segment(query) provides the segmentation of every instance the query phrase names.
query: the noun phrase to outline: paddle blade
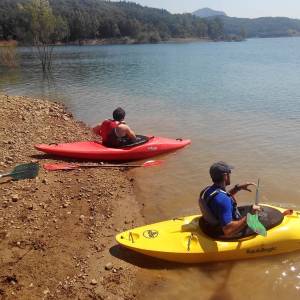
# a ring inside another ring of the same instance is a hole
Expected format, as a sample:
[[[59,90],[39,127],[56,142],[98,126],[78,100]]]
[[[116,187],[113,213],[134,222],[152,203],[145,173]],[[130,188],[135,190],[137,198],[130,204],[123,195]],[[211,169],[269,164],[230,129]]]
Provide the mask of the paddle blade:
[[[263,224],[259,221],[257,213],[253,215],[249,213],[247,215],[247,225],[256,233],[263,236],[267,236],[267,231]]]
[[[142,167],[147,167],[158,166],[162,164],[164,162],[161,160],[149,160],[142,164]]]
[[[39,169],[39,164],[37,163],[26,163],[28,164],[23,164],[16,166],[13,170],[9,175],[14,180],[30,179],[34,178],[38,175]]]
[[[71,170],[79,168],[80,166],[76,164],[66,163],[45,163],[43,166],[45,170],[51,171],[62,170]]]

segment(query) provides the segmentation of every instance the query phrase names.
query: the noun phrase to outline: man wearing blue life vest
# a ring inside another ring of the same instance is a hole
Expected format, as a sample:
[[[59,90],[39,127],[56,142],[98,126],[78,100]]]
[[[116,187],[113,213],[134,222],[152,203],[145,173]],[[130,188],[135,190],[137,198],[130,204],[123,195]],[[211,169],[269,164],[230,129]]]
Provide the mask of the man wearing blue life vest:
[[[241,232],[247,225],[246,220],[246,216],[241,216],[236,203],[234,196],[237,192],[243,190],[251,192],[252,191],[248,188],[255,185],[255,183],[249,182],[235,185],[232,189],[226,192],[226,186],[230,185],[230,174],[233,167],[221,161],[213,164],[209,170],[213,185],[207,187],[200,193],[199,204],[203,218],[201,218],[202,225],[201,228],[209,235],[216,237],[230,238]],[[260,209],[259,206],[254,205],[252,208],[254,212]]]
[[[134,142],[136,139],[136,135],[124,121],[126,112],[121,108],[119,107],[113,111],[113,120],[109,119],[104,121],[100,124],[94,127],[93,130],[94,132],[102,137],[102,144],[108,147],[115,148],[119,148],[127,145]]]

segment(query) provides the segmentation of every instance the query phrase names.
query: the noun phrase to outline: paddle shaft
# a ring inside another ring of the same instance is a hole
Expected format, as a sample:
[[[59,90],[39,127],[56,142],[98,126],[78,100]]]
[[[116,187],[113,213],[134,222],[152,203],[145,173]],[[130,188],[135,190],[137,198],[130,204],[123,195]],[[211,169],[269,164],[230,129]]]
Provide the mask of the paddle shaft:
[[[74,165],[75,168],[88,167],[86,168],[92,167],[90,168],[97,167],[111,168],[118,167],[143,167],[143,165],[131,165],[117,164],[111,165],[107,164],[93,165],[87,165],[84,164],[80,165]]]
[[[258,205],[259,201],[259,188],[260,180],[258,179],[256,190],[255,203],[255,205]]]
[[[10,176],[11,173],[3,173],[5,174],[0,174],[0,179],[4,177],[6,177]]]

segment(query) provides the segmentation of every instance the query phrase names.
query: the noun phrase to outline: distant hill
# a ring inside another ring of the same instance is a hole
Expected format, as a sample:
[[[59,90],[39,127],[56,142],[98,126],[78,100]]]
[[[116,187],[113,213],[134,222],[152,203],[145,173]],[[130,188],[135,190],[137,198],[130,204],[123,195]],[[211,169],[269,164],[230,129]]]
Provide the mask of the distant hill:
[[[226,16],[226,14],[225,13],[221,11],[217,11],[209,8],[203,8],[201,9],[200,9],[192,13],[193,15],[204,18],[210,17],[221,16]]]
[[[296,36],[300,36],[300,20],[296,19],[292,19],[285,17],[270,17],[252,18],[254,19],[246,18],[241,18],[231,17],[227,16],[224,12],[218,11],[213,10],[209,8],[203,8],[191,13],[194,15],[199,17],[208,19],[213,18],[218,18],[222,24],[225,39],[228,39],[225,37],[237,37],[242,36],[243,38],[262,37],[277,37]]]
[[[296,36],[300,36],[300,20],[296,19],[292,19],[284,17],[265,17],[252,19],[246,18],[241,18],[227,17],[221,16],[220,19],[223,25],[224,34],[231,35],[240,35],[241,31],[245,36],[249,38],[254,37],[262,37],[260,38],[269,37],[277,37]]]

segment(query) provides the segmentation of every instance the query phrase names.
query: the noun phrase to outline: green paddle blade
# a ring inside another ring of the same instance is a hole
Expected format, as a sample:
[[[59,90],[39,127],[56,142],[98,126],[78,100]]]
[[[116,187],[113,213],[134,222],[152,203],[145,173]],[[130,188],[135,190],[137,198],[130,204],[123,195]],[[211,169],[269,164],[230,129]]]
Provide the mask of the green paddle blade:
[[[7,175],[11,177],[14,180],[31,179],[36,177],[38,175],[39,169],[39,164],[37,163],[29,163],[25,164],[22,164],[15,167],[12,172]]]
[[[267,236],[267,231],[263,224],[259,221],[257,213],[253,215],[249,213],[247,215],[247,225],[256,233],[263,236]]]

